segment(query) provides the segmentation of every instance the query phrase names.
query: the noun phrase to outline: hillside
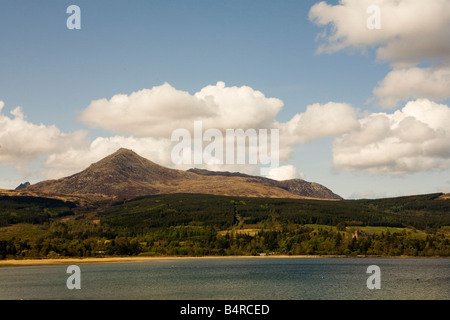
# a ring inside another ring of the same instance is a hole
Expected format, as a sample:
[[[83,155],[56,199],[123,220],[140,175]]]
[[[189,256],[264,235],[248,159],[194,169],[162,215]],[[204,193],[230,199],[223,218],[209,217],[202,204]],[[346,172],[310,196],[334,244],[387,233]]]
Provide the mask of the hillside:
[[[274,221],[287,224],[318,224],[335,226],[341,224],[357,226],[414,227],[419,229],[436,228],[450,225],[450,201],[434,201],[441,194],[433,194],[371,200],[358,200],[324,201],[309,199],[284,199],[237,197],[194,194],[174,194],[172,195],[158,195],[142,197],[131,200],[117,202],[109,208],[99,213],[101,220],[111,226],[125,228],[132,232],[161,227],[173,227],[182,225],[213,226],[221,228],[228,228],[236,224],[240,220],[248,224],[253,224],[265,221]]]
[[[263,177],[253,176],[236,172],[231,173],[229,172],[224,172],[212,171],[201,169],[191,169],[187,172],[197,173],[195,174],[206,176],[238,177],[245,178],[249,181],[258,181],[290,192],[294,194],[310,198],[336,200],[342,200],[343,198],[333,192],[329,189],[317,183],[306,181],[302,179],[294,179],[279,181]]]
[[[398,255],[450,257],[450,201],[435,201],[441,194],[422,195],[387,199],[328,201],[304,199],[286,199],[238,197],[198,194],[168,194],[141,197],[131,200],[118,201],[106,209],[85,213],[75,212],[70,203],[40,198],[0,197],[0,259],[10,259],[56,257],[76,257],[142,255],[162,256],[167,255],[197,256],[212,255],[256,255],[263,252],[268,254],[373,255],[400,256]]]

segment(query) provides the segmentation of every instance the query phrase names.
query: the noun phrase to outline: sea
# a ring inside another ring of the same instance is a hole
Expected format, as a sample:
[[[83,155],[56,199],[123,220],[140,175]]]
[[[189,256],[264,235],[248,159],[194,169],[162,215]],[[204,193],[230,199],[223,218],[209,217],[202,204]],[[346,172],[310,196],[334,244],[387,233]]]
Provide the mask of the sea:
[[[79,264],[76,273],[67,265],[24,266],[0,267],[0,300],[191,300],[373,300],[450,300],[450,258],[267,258],[233,258],[157,259],[143,262]]]

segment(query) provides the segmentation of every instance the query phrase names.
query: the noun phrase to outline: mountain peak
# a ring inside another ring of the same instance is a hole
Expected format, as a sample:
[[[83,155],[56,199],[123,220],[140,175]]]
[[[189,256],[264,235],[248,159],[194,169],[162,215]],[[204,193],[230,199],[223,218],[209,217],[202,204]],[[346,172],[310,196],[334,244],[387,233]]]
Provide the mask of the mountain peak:
[[[30,186],[30,182],[24,182],[26,183],[21,183],[19,186],[14,189],[16,190],[21,190],[25,189]]]
[[[133,151],[133,150],[125,148],[121,147],[123,148],[120,148],[114,153],[111,155],[126,154],[139,155]]]
[[[167,170],[172,170],[161,166],[139,155],[130,149],[121,148],[112,154],[91,165],[87,170],[93,171],[93,170],[105,172],[108,171],[110,175],[113,174],[123,179],[126,176],[131,175],[130,178],[141,180],[151,172],[165,171],[164,174],[168,174]]]
[[[151,161],[147,159],[142,157],[133,151],[134,150],[124,148],[120,148],[120,149],[99,161],[98,163],[103,161],[104,160],[108,160],[113,159],[118,157],[122,157],[124,156],[129,159],[140,160],[144,160]]]

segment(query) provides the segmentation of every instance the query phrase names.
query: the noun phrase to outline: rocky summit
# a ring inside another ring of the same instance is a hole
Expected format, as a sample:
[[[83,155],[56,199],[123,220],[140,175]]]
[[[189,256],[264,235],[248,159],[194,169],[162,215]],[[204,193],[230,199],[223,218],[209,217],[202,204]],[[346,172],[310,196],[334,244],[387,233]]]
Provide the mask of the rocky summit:
[[[17,188],[16,186],[15,190],[21,190],[25,189],[31,185],[30,182],[24,182],[26,183],[21,183]]]

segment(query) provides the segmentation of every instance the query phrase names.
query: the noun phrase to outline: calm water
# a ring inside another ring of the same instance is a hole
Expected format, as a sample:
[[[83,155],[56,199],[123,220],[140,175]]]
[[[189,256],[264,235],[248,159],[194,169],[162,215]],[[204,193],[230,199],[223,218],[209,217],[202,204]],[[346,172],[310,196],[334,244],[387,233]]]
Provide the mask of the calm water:
[[[69,290],[66,285],[66,281],[70,275],[66,273],[68,265],[16,267],[0,267],[0,299],[83,299],[184,300],[205,299],[298,300],[381,299],[396,300],[411,299],[444,300],[450,299],[450,259],[398,259],[378,258],[374,259],[362,258],[309,258],[229,259],[159,260],[141,263],[130,263],[80,264],[81,274],[81,290]],[[369,290],[365,284],[369,276],[366,272],[369,265],[378,265],[381,270],[381,290]]]

